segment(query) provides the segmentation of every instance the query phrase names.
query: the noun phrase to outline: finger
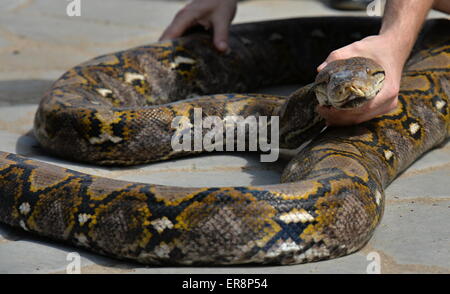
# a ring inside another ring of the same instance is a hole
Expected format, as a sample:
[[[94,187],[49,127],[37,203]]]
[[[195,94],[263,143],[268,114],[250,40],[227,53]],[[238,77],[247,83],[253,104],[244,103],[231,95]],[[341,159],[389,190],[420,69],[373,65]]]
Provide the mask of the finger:
[[[373,105],[365,114],[364,114],[360,117],[365,121],[366,121],[378,116],[386,114],[396,109],[398,105],[398,97],[394,97],[386,100],[381,104],[374,107]]]
[[[355,109],[338,109],[331,107],[322,107],[318,108],[318,112],[324,117],[327,122],[327,125],[340,126],[344,126],[357,124],[369,119],[371,113],[373,109],[372,109],[368,103],[363,106]]]
[[[322,117],[325,119],[327,127],[328,126],[333,125],[333,124],[336,120],[336,114],[335,116],[336,109],[335,109],[331,107],[319,106],[317,109],[317,111],[321,117]]]
[[[326,119],[327,125],[332,126],[346,126],[358,124],[371,119],[377,115],[369,112],[358,112],[354,110],[340,110],[332,108],[328,109],[319,110],[319,113]]]
[[[317,71],[319,72],[323,70],[323,69],[329,64],[325,61],[317,67]]]
[[[350,44],[346,46],[341,48],[333,51],[329,54],[325,61],[317,67],[317,71],[320,71],[324,69],[327,65],[333,61],[341,59],[351,58],[349,57],[354,56],[354,54],[352,55]]]
[[[193,14],[193,12],[186,12],[182,10],[178,13],[177,14],[171,23],[166,29],[163,33],[159,40],[160,41],[162,41],[172,39],[179,37],[190,27],[194,24],[196,19],[196,15]]]
[[[345,112],[340,111],[336,109],[330,107],[326,107],[320,106],[317,110],[320,115],[321,116],[325,119],[327,127],[328,126],[333,126],[350,125],[351,123],[348,119],[348,117]]]
[[[368,120],[380,115],[385,114],[393,110],[397,107],[398,99],[398,84],[390,78],[385,85],[374,99],[368,102],[362,107],[360,112],[364,121]]]
[[[342,59],[341,55],[340,50],[336,50],[332,52],[331,52],[326,59],[317,69],[319,71],[323,70],[329,63],[338,59]]]
[[[220,51],[225,52],[228,48],[228,39],[229,23],[227,22],[223,19],[214,19],[213,21],[214,33],[214,44],[216,48]]]
[[[361,107],[356,109],[342,110],[333,108],[323,107],[319,107],[318,110],[319,114],[324,118],[329,126],[344,126],[358,124],[370,120],[374,118],[392,111],[397,108],[398,101],[397,97],[387,99],[383,99],[379,102],[373,100],[368,102],[367,104]]]

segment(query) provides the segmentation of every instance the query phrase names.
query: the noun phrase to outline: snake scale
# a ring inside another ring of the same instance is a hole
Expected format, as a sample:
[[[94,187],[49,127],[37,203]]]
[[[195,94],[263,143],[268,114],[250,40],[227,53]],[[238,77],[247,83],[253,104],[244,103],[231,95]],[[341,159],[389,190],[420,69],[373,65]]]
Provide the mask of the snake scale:
[[[133,165],[185,155],[190,152],[174,152],[170,147],[170,139],[174,133],[170,123],[178,115],[192,117],[194,107],[201,107],[204,115],[281,115],[280,147],[293,148],[312,138],[311,142],[290,161],[283,172],[280,184],[242,187],[176,187],[121,181],[86,174],[44,163],[14,154],[0,152],[0,222],[106,255],[147,264],[231,264],[254,263],[288,264],[309,262],[338,257],[357,251],[370,239],[384,212],[384,188],[401,172],[422,154],[445,141],[450,132],[450,55],[450,22],[444,19],[428,21],[424,26],[404,71],[397,110],[364,123],[349,127],[322,129],[324,124],[315,111],[317,100],[308,86],[286,98],[259,94],[209,94],[220,93],[246,93],[265,86],[293,83],[309,84],[314,80],[316,66],[333,50],[378,31],[381,20],[372,18],[332,17],[291,19],[232,25],[230,40],[231,52],[221,54],[213,50],[209,33],[195,31],[179,39],[153,44],[99,57],[71,69],[58,79],[42,100],[35,118],[34,133],[41,145],[52,154],[74,160],[105,165]]]

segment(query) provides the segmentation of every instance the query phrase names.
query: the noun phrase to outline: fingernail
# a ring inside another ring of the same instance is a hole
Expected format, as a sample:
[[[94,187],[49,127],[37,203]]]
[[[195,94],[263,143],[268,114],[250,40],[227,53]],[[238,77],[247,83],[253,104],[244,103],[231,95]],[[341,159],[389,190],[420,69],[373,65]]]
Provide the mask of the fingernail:
[[[322,70],[325,66],[326,68],[327,63],[325,62],[324,62],[320,65],[319,65],[317,69],[318,69],[318,71]]]
[[[228,48],[226,47],[228,47],[226,42],[222,41],[220,41],[217,46],[219,50],[224,51]]]

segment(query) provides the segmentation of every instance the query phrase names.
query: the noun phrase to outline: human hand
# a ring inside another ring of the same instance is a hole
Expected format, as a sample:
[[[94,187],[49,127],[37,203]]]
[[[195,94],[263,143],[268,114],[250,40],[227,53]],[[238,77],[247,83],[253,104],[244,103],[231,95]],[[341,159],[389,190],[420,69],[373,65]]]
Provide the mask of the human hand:
[[[377,96],[359,108],[341,110],[329,107],[321,106],[318,107],[318,112],[326,121],[327,125],[340,126],[351,125],[361,123],[369,120],[375,117],[389,112],[397,107],[399,90],[401,77],[404,64],[409,54],[409,50],[397,47],[398,46],[394,39],[386,35],[377,35],[368,37],[334,51],[329,55],[325,62],[318,67],[318,71],[321,71],[329,62],[340,59],[345,59],[360,56],[372,59],[384,68],[385,72],[385,79],[383,88]]]
[[[160,41],[176,38],[180,36],[189,28],[196,25],[201,25],[206,29],[213,28],[213,41],[215,46],[218,50],[223,52],[228,49],[228,34],[229,26],[235,16],[237,5],[237,0],[193,0],[178,12],[171,23],[166,29],[160,38]]]

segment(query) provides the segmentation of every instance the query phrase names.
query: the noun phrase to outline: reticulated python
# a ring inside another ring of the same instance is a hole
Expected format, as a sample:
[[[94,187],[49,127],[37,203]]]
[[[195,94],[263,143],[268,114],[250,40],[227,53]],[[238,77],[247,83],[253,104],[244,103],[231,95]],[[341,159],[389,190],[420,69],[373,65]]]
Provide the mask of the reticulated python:
[[[88,175],[32,160],[18,155],[0,152],[0,221],[36,233],[84,247],[96,252],[149,264],[180,264],[301,263],[337,257],[356,251],[368,241],[382,216],[384,204],[384,188],[403,170],[422,154],[445,140],[450,132],[449,85],[450,63],[450,21],[434,20],[426,23],[404,73],[398,107],[395,111],[354,127],[329,128],[317,137],[290,162],[283,173],[281,184],[267,186],[182,188],[120,181]],[[307,86],[288,98],[263,95],[225,94],[160,105],[184,98],[215,93],[244,92],[274,84],[312,82],[315,75],[315,67],[332,50],[378,31],[379,20],[360,18],[306,18],[237,25],[231,29],[231,52],[222,56],[214,50],[206,33],[194,33],[170,42],[158,43],[96,58],[70,70],[57,81],[42,100],[35,118],[35,136],[44,148],[58,156],[99,164],[135,164],[184,155],[169,148],[174,131],[169,125],[176,115],[192,116],[194,107],[201,107],[204,115],[281,115],[281,146],[292,148],[319,133],[324,124],[313,109],[328,90],[324,87]],[[369,80],[381,72],[375,66],[359,60],[356,67],[366,66]],[[339,107],[352,106],[336,99]],[[357,87],[353,92],[370,93]],[[322,76],[330,85],[331,76]],[[333,67],[341,71],[344,63]],[[381,82],[380,78],[370,80],[375,84]],[[354,98],[350,104],[361,102]]]

